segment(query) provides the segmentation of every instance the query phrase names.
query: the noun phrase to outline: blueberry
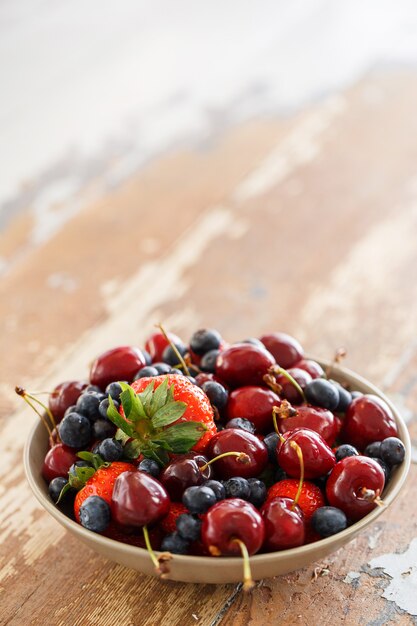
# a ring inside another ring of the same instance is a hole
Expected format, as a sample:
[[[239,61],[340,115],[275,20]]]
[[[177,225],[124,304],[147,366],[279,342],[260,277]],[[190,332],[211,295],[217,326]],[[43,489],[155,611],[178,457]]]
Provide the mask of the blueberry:
[[[163,350],[162,360],[166,363],[172,366],[175,366],[179,364],[179,359],[176,353],[171,345],[169,345]],[[175,343],[175,347],[182,357],[186,354],[187,348],[184,344],[180,343]]]
[[[64,417],[68,414],[73,412],[77,412],[77,408],[76,405],[72,405],[65,410]]]
[[[401,440],[396,437],[388,437],[381,442],[380,449],[380,456],[385,463],[390,467],[402,463],[405,457],[405,447]]]
[[[101,393],[101,388],[96,385],[89,384],[83,391],[83,393],[93,392],[96,393]]]
[[[161,544],[161,551],[165,552],[169,552],[173,554],[187,554],[189,546],[189,542],[181,537],[177,531],[173,533],[165,536]]]
[[[266,435],[264,439],[264,443],[267,447],[269,459],[270,462],[276,464],[277,460],[276,451],[279,440],[278,434],[275,432],[271,432]]]
[[[104,461],[109,462],[119,461],[123,454],[123,447],[120,441],[113,438],[107,438],[100,442],[97,451]]]
[[[194,385],[198,386],[197,379],[192,376],[186,376],[187,379]]]
[[[330,473],[329,471],[329,473],[319,477],[314,480],[314,482],[321,490],[325,492],[326,488],[327,481],[329,477]]]
[[[363,396],[363,393],[359,391],[352,391],[351,394],[352,400],[359,398]]]
[[[218,331],[213,329],[200,329],[193,334],[190,341],[190,347],[194,353],[201,356],[212,350],[218,349],[222,341],[222,338]]]
[[[122,392],[122,388],[118,382],[111,382],[106,388],[105,393],[106,391],[106,396],[110,395],[111,396],[113,400],[119,401],[120,395]]]
[[[48,488],[49,494],[53,502],[56,504],[59,498],[61,492],[63,488],[68,482],[66,478],[62,477],[56,477],[50,482]]]
[[[69,467],[68,474],[69,478],[71,476],[75,477],[76,475],[75,473],[76,467],[91,467],[90,463],[87,463],[89,462],[82,460],[80,460],[75,462]]]
[[[353,446],[349,444],[342,444],[337,448],[335,452],[336,460],[337,462],[343,459],[344,458],[351,456],[355,456],[359,455],[359,453],[357,449]]]
[[[110,522],[110,507],[104,499],[98,496],[90,496],[84,501],[79,510],[79,514],[81,525],[91,531],[99,533],[104,531],[108,526]]]
[[[98,419],[92,423],[92,440],[102,440],[114,436],[116,429],[112,423],[106,419]]]
[[[208,487],[213,490],[216,496],[216,500],[219,501],[225,499],[226,495],[225,489],[223,484],[219,481],[213,479],[209,479],[204,482],[204,486]]]
[[[219,350],[211,350],[205,354],[202,358],[200,364],[200,369],[205,372],[214,373],[216,368],[216,364],[217,358],[220,353]]]
[[[335,507],[325,506],[316,510],[311,518],[311,522],[314,529],[321,537],[328,537],[344,530],[347,526],[347,519],[345,513],[341,510]]]
[[[288,477],[285,471],[280,467],[279,467],[275,470],[274,475],[274,482],[279,482],[286,479]]]
[[[167,363],[157,362],[159,363],[154,363],[152,367],[156,369],[158,373],[158,375],[163,375],[168,374],[171,369],[170,365],[166,364]]]
[[[188,370],[190,374],[190,376],[195,377],[200,373],[200,370],[196,367],[191,364],[188,364]]]
[[[91,420],[93,420],[97,418],[99,414],[98,411],[100,403],[102,399],[98,393],[94,392],[89,392],[81,394],[76,403],[77,412],[87,417]]]
[[[200,537],[201,528],[202,524],[201,520],[194,516],[186,513],[179,515],[176,521],[176,525],[178,533],[184,540],[189,541],[197,541]]]
[[[85,447],[90,443],[91,437],[91,425],[89,419],[85,416],[75,412],[73,412],[64,417],[58,426],[58,430],[62,443],[70,447],[77,448],[81,448]]]
[[[249,420],[245,418],[239,417],[235,417],[228,421],[225,426],[226,429],[232,428],[244,430],[253,434],[255,433],[255,427],[253,423]]]
[[[239,477],[232,477],[224,482],[224,486],[227,498],[240,498],[244,500],[248,500],[251,493],[251,489],[249,483],[245,478]]]
[[[139,470],[148,474],[156,478],[159,476],[160,472],[160,466],[155,460],[146,458],[139,463],[138,468]]]
[[[134,381],[145,377],[154,377],[160,375],[160,373],[156,367],[154,366],[145,366],[139,370],[134,377]]]
[[[338,405],[340,396],[337,387],[327,380],[325,379],[319,378],[313,380],[305,386],[304,390],[305,396],[308,402],[315,406],[317,406],[331,410],[335,410]]]
[[[182,499],[183,503],[192,514],[198,514],[206,512],[217,501],[215,493],[211,488],[204,486],[191,486],[184,491]]]
[[[170,375],[183,375],[183,373],[180,369],[176,368],[172,368],[169,372]]]
[[[251,503],[256,507],[260,507],[264,502],[266,498],[267,493],[267,489],[265,483],[261,480],[257,478],[249,478],[247,482],[249,483],[250,489],[250,494],[248,500]]]
[[[247,343],[253,345],[262,350],[265,351],[265,346],[259,339],[255,338],[250,338],[243,340],[242,343]]]
[[[388,483],[390,476],[391,470],[387,463],[383,460],[381,458],[375,457],[371,457],[372,459],[378,463],[381,467],[384,473],[385,481],[384,486]]]
[[[100,402],[98,410],[101,417],[102,418],[107,419],[107,411],[109,407],[110,403],[108,398],[106,398]],[[117,410],[118,410],[120,405],[118,401],[114,400],[113,399],[113,403],[116,409]]]
[[[144,357],[146,365],[151,365],[152,363],[152,358],[150,354],[150,353],[143,349],[141,351]]]
[[[228,393],[226,389],[219,383],[215,381],[208,381],[202,384],[202,390],[205,392],[209,399],[211,404],[216,407],[220,411],[226,407],[228,399]]]
[[[352,401],[352,396],[350,392],[346,389],[339,383],[335,381],[331,380],[330,382],[336,387],[339,393],[339,400],[338,404],[335,409],[335,412],[341,413],[345,413],[347,409]]]
[[[382,458],[381,457],[381,443],[380,441],[376,441],[371,443],[367,445],[364,451],[365,456]]]

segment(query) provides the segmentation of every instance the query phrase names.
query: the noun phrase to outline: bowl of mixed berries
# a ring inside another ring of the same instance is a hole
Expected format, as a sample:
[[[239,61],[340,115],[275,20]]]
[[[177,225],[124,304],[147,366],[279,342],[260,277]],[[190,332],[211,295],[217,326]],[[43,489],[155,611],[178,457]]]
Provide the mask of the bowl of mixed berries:
[[[145,573],[185,582],[222,583],[243,581],[245,589],[251,589],[254,580],[284,574],[307,565],[340,548],[376,519],[398,494],[406,478],[410,461],[410,443],[407,429],[397,410],[375,386],[340,365],[340,355],[331,364],[306,357],[300,343],[285,333],[276,332],[229,345],[215,329],[196,330],[187,344],[161,326],[146,341],[144,349],[128,346],[107,350],[92,363],[88,380],[64,381],[52,391],[47,404],[21,387],[15,390],[41,417],[31,433],[25,451],[25,466],[29,484],[40,503],[58,522],[99,553],[119,563]]]

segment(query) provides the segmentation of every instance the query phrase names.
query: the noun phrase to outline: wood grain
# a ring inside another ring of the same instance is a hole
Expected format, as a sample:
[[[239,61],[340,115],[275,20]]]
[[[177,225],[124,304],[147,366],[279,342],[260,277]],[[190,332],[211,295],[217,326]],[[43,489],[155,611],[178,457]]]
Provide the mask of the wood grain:
[[[417,407],[417,345],[415,341],[417,306],[417,181],[414,174],[417,157],[417,76],[406,71],[371,76],[345,93],[326,99],[288,119],[262,119],[234,128],[203,151],[175,153],[154,162],[97,200],[88,203],[64,228],[42,246],[32,250],[24,233],[30,232],[29,213],[7,231],[7,252],[15,261],[0,287],[2,411],[0,600],[2,624],[133,626],[307,624],[413,624],[416,620],[380,596],[387,579],[368,569],[367,562],[376,555],[406,549],[416,532],[416,467],[401,497],[368,532],[331,557],[300,572],[261,583],[249,597],[234,586],[163,584],[112,564],[87,551],[42,512],[30,494],[21,469],[21,449],[33,417],[18,406],[9,389],[16,383],[46,388],[67,377],[86,375],[89,361],[102,350],[118,343],[140,343],[159,319],[186,338],[198,325],[215,325],[231,341],[279,328],[296,334],[309,352],[327,358],[340,344],[348,347],[347,365],[385,387],[409,417],[411,434],[417,437],[413,415]]]

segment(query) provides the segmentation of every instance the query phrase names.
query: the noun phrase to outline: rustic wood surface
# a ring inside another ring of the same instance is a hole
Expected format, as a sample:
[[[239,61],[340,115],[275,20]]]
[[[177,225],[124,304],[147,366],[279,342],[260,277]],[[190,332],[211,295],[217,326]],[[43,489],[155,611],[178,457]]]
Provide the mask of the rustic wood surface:
[[[285,625],[289,624],[406,625],[417,623],[416,611],[405,611],[401,593],[391,600],[382,597],[391,580],[382,569],[372,569],[369,562],[377,556],[406,551],[417,529],[416,465],[400,497],[370,530],[336,554],[299,572],[259,583],[251,595],[243,595],[238,585],[204,586],[160,582],[113,564],[87,550],[44,513],[31,494],[22,472],[22,447],[35,418],[20,406],[12,391],[15,384],[47,389],[62,379],[86,376],[89,362],[103,349],[122,343],[141,344],[154,323],[163,320],[166,326],[187,339],[191,330],[203,325],[216,326],[230,341],[277,329],[295,334],[310,353],[327,359],[341,344],[348,349],[347,365],[387,391],[409,421],[411,434],[417,438],[415,415],[417,408],[417,116],[417,73],[400,70],[370,74],[356,85],[287,117],[270,116],[232,125],[199,149],[179,149],[159,157],[107,189],[97,180],[98,194],[87,187],[76,201],[82,208],[58,231],[39,245],[32,244],[33,215],[29,206],[10,221],[0,234],[1,256],[9,264],[0,286],[1,351],[0,560],[0,623],[6,625],[91,626]]]

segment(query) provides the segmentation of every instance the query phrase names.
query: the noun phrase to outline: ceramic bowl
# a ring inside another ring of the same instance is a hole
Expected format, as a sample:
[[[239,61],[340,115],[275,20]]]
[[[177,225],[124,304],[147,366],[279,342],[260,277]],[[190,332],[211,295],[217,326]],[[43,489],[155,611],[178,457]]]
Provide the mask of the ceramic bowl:
[[[376,520],[394,500],[398,495],[406,479],[410,463],[410,440],[406,426],[398,411],[379,389],[360,376],[342,367],[332,366],[331,378],[348,384],[352,390],[375,394],[384,400],[391,408],[395,417],[400,437],[406,448],[405,461],[395,469],[388,485],[383,494],[385,508],[378,507],[365,517],[338,534],[304,546],[272,553],[255,555],[250,558],[253,578],[257,580],[285,574],[304,567],[325,557],[345,545]],[[42,506],[63,526],[91,548],[106,558],[128,567],[149,575],[155,575],[154,567],[146,550],[119,542],[88,531],[61,512],[50,500],[46,484],[41,474],[42,463],[48,447],[48,439],[43,425],[40,421],[33,429],[26,444],[24,455],[25,470],[31,489]],[[233,583],[242,581],[242,558],[223,557],[219,558],[175,555],[170,564],[169,578],[176,581],[199,583]],[[329,367],[329,363],[318,361],[325,367]]]

